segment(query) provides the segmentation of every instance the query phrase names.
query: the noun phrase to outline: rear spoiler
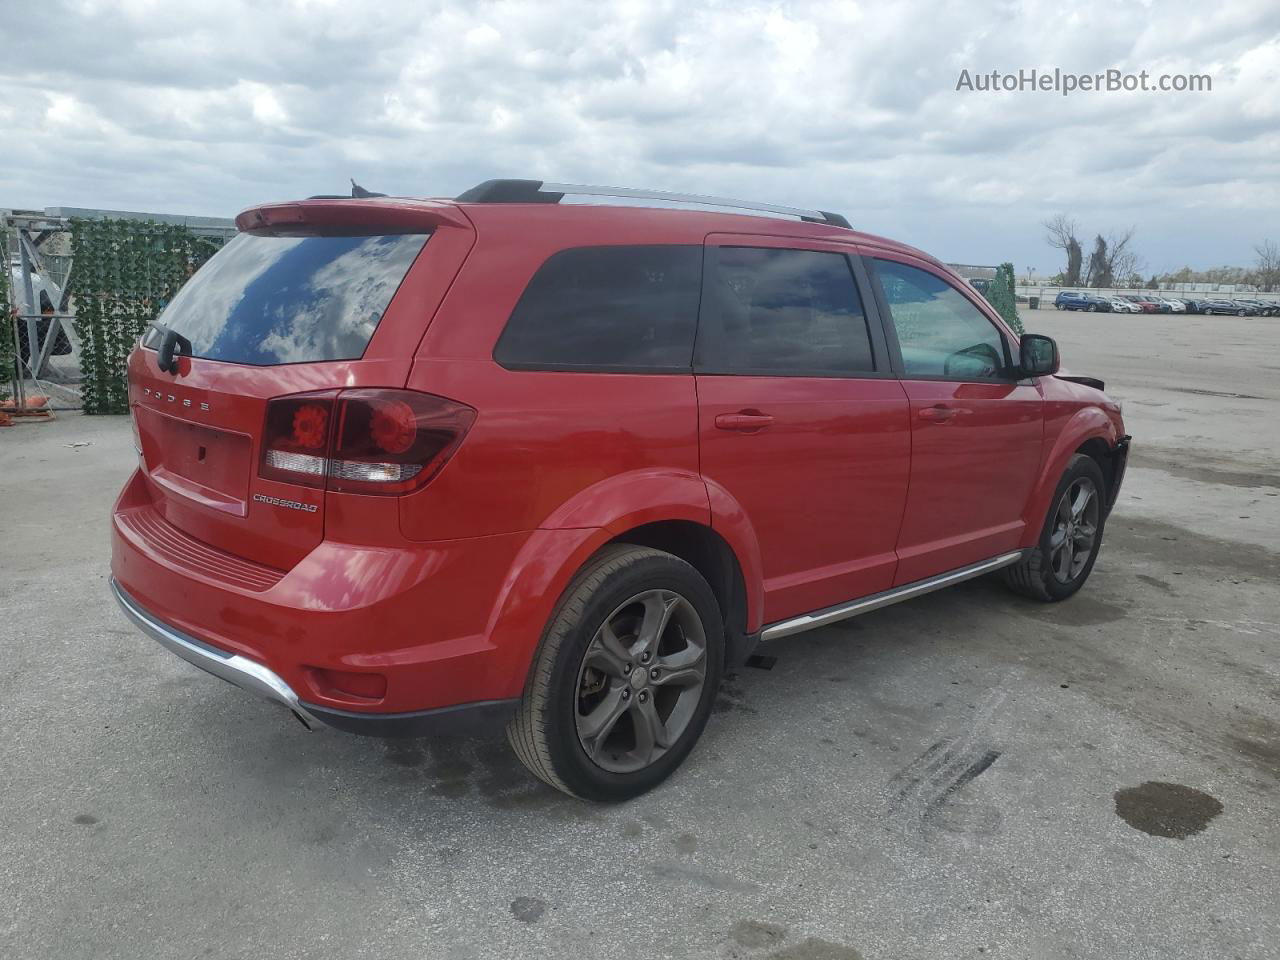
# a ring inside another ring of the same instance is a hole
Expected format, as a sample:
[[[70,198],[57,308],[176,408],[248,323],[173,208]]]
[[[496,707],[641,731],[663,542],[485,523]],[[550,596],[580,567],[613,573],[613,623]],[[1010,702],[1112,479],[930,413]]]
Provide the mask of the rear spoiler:
[[[319,233],[352,234],[386,233],[391,234],[428,233],[439,227],[471,228],[471,222],[454,203],[448,202],[394,198],[365,199],[333,198],[260,205],[246,209],[237,216],[235,222],[240,231],[254,234],[282,236]]]

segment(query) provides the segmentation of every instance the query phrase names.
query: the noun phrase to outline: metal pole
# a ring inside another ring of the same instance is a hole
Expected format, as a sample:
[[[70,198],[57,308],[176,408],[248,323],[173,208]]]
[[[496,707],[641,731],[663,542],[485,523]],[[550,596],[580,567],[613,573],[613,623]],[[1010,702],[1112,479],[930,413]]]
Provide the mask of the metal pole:
[[[17,349],[18,337],[18,315],[14,313],[10,316],[15,348],[13,356],[13,389],[12,393],[15,410],[20,411],[25,409],[25,400],[24,379],[22,375],[22,362],[20,353]]]
[[[27,244],[23,242],[25,238],[25,228],[17,227],[15,232],[18,242],[22,285],[26,308],[24,313],[28,315],[26,322],[28,336],[27,343],[28,352],[27,365],[31,369],[38,352],[38,321],[31,315],[38,315],[38,303],[35,296],[31,273],[32,263]]]

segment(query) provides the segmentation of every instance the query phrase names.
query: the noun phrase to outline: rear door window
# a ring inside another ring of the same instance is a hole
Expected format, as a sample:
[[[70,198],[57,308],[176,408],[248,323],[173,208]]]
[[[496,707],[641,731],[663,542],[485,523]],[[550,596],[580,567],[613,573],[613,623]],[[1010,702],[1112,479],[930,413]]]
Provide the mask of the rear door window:
[[[696,368],[700,374],[842,377],[873,373],[875,366],[864,308],[847,257],[839,253],[790,249],[724,246],[707,248],[707,263],[697,353]]]
[[[193,356],[232,363],[263,365],[358,359],[364,352],[394,294],[429,237],[424,234],[278,237],[241,234],[231,241],[191,277],[157,319],[142,345],[158,347],[164,328],[173,329],[191,342]]]
[[[701,246],[686,245],[623,245],[565,249],[551,256],[533,276],[512,313],[493,353],[498,363],[511,369],[657,373],[690,371],[697,316],[701,267]]]

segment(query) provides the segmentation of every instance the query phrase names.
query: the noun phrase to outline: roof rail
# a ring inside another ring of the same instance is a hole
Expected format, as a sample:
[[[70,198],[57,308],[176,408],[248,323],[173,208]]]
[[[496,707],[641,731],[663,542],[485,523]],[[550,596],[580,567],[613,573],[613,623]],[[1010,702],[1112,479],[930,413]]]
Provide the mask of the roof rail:
[[[565,195],[610,197],[688,203],[777,214],[797,217],[803,221],[821,223],[848,228],[850,224],[845,217],[837,213],[718,197],[627,188],[561,183],[521,179],[491,179],[483,182],[455,197],[458,202],[473,203],[559,203]]]

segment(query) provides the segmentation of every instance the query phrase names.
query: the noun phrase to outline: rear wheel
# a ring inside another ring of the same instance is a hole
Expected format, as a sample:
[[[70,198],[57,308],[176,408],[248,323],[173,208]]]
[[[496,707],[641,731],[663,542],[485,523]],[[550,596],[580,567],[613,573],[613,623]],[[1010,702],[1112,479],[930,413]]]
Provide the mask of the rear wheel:
[[[721,675],[723,656],[723,627],[718,604],[707,582],[693,567],[673,555],[650,548],[621,544],[606,548],[580,572],[557,608],[533,663],[520,707],[508,728],[508,739],[523,765],[546,783],[569,794],[592,800],[624,800],[647,791],[669,776],[690,752],[706,724]]]
[[[1242,309],[1236,311],[1236,316],[1241,317],[1246,316],[1246,311]]]
[[[1064,600],[1078,591],[1089,577],[1100,549],[1106,514],[1104,503],[1105,481],[1097,462],[1087,455],[1076,454],[1072,459],[1056,490],[1037,545],[1026,558],[1004,570],[1005,583],[1018,593],[1047,602]]]

